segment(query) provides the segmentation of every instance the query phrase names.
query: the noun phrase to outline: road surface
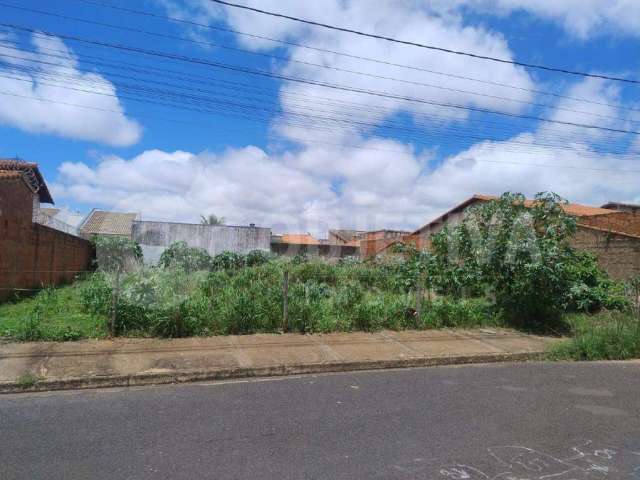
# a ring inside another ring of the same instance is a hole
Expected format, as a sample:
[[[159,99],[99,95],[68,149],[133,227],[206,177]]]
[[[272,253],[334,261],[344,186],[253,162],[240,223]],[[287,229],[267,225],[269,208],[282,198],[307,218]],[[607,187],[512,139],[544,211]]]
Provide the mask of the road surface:
[[[235,382],[4,396],[0,398],[0,480],[50,479],[435,479],[449,480],[506,479],[640,479],[640,363],[578,364],[532,363],[528,364],[449,367],[309,376]]]

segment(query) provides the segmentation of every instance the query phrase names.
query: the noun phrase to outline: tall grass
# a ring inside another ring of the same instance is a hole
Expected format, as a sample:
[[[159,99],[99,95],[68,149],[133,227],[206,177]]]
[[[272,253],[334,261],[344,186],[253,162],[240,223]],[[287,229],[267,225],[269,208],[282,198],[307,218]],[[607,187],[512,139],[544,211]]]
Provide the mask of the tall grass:
[[[219,269],[208,272],[187,272],[182,269],[149,268],[124,276],[117,301],[117,332],[121,335],[146,335],[168,337],[221,334],[239,334],[279,332],[283,325],[283,279],[285,270],[289,271],[288,316],[288,331],[305,333],[348,331],[374,331],[384,329],[467,327],[500,324],[488,301],[476,299],[464,300],[440,299],[424,303],[421,319],[417,317],[415,294],[407,291],[394,272],[385,265],[362,262],[346,262],[334,265],[319,261],[297,262],[258,259],[252,266],[239,266],[234,262],[227,262]],[[87,311],[97,314],[108,315],[111,309],[113,279],[106,273],[98,273],[82,287],[82,298]]]
[[[608,311],[593,315],[581,314],[571,315],[566,319],[572,329],[572,338],[552,347],[549,353],[550,359],[581,360],[622,360],[636,358],[640,358],[640,318],[628,312]]]

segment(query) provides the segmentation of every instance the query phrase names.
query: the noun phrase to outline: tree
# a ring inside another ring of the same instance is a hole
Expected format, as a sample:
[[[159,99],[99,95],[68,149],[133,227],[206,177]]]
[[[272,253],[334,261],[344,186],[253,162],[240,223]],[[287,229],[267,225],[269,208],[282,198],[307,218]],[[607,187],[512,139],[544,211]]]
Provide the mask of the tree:
[[[200,223],[203,225],[208,225],[212,226],[223,225],[225,221],[224,217],[219,217],[214,214],[210,214],[207,216],[201,215],[201,218]]]
[[[498,200],[484,203],[468,211],[462,222],[450,231],[442,231],[432,238],[436,257],[437,273],[441,289],[448,292],[458,290],[476,292],[485,292],[494,298],[498,307],[511,319],[523,323],[556,320],[566,307],[566,295],[573,283],[574,277],[571,267],[575,253],[569,242],[576,229],[576,219],[566,214],[562,206],[567,202],[551,192],[538,194],[533,202],[526,204],[523,195],[506,193]]]

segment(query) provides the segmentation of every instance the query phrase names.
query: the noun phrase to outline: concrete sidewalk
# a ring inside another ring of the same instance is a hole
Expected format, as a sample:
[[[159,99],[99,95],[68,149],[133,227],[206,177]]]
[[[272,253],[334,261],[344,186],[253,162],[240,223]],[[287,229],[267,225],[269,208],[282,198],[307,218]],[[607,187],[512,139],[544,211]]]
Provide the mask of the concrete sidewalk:
[[[121,339],[59,343],[49,342],[0,344],[0,393],[23,391],[108,387],[293,374],[502,361],[516,361],[540,358],[547,344],[555,340],[502,329],[472,330],[388,331],[373,333],[341,333],[320,335],[268,334],[163,340],[155,339]]]

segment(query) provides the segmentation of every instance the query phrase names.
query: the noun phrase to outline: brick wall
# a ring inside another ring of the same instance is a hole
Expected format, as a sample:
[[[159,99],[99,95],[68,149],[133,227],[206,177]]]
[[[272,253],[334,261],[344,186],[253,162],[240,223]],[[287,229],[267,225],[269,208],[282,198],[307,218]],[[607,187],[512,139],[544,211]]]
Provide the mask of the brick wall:
[[[595,254],[598,259],[599,264],[613,279],[624,280],[640,275],[640,238],[592,229],[579,226],[572,243],[575,248]]]
[[[33,194],[20,177],[0,179],[0,300],[13,296],[14,292],[7,288],[37,288],[43,285],[53,285],[72,280],[77,272],[89,269],[93,255],[91,245],[88,241],[36,223],[32,222]]]
[[[606,230],[617,232],[627,233],[633,235],[640,236],[640,215],[630,212],[621,212],[623,211],[609,214],[583,217],[581,217],[577,220],[579,224],[592,226]]]

